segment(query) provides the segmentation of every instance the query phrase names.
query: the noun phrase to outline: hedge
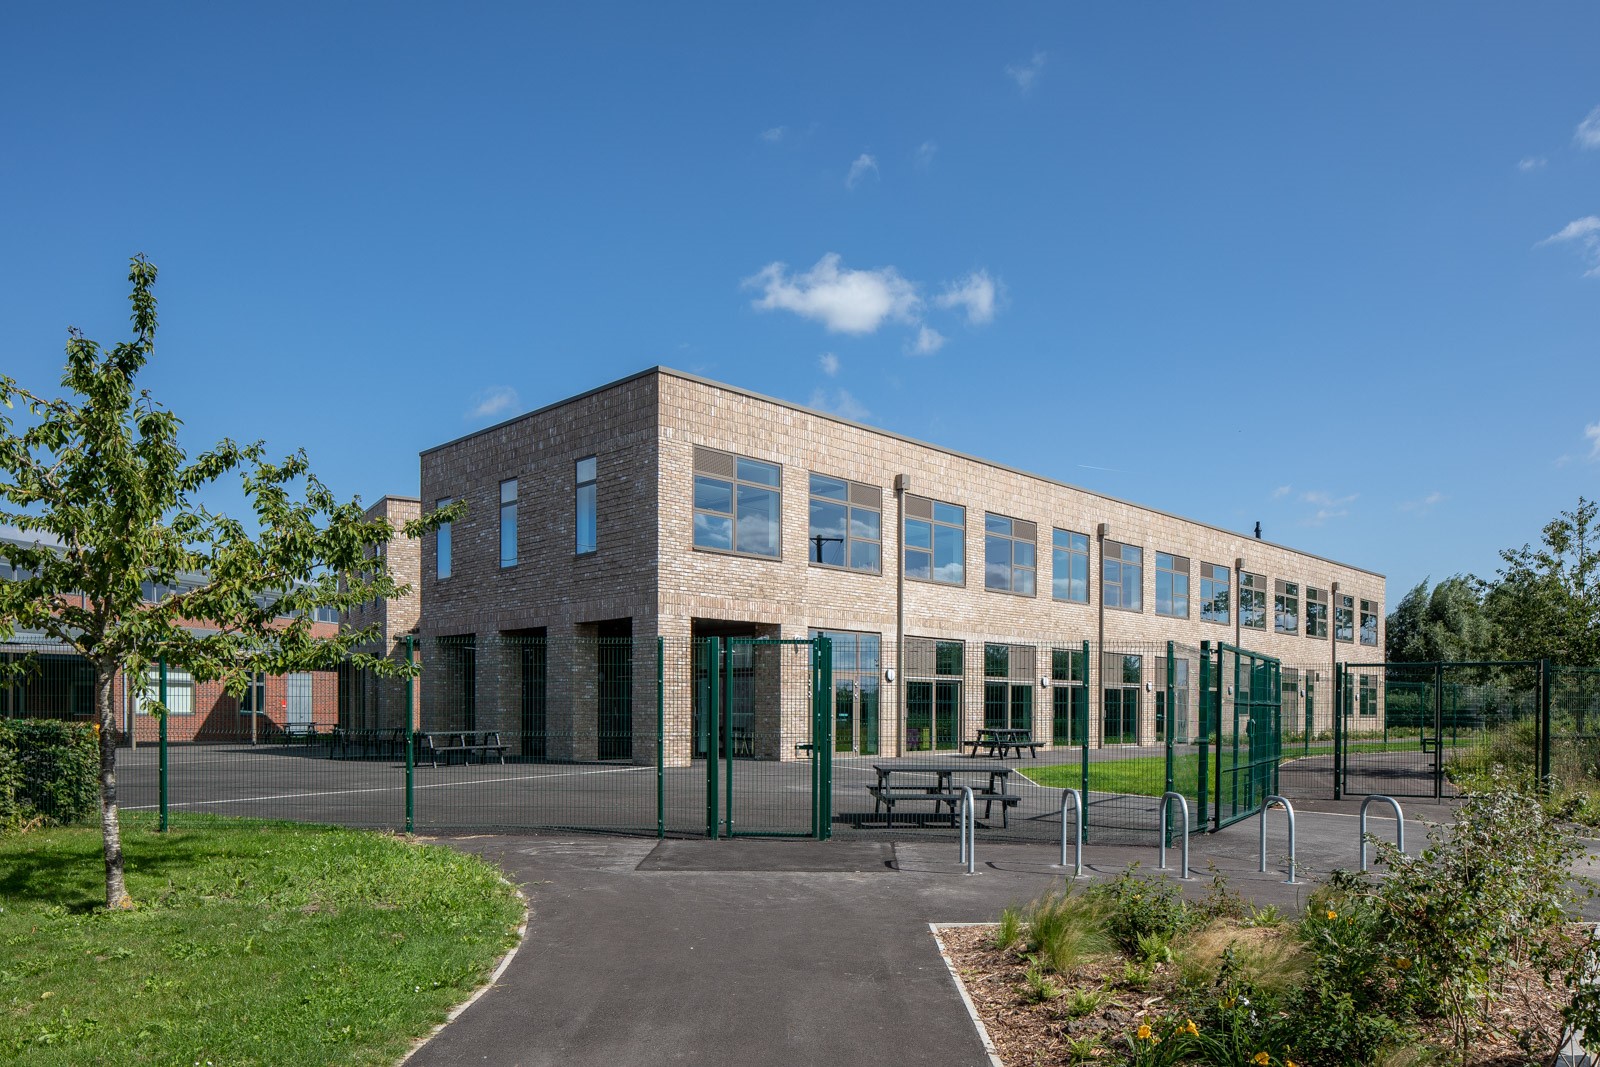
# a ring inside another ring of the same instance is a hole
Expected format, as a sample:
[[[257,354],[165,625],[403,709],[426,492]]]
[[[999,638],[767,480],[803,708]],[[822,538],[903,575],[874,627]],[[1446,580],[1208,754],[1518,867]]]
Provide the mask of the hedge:
[[[99,796],[99,756],[97,732],[92,725],[50,720],[0,720],[0,831],[40,822],[49,825],[86,821],[96,816]]]

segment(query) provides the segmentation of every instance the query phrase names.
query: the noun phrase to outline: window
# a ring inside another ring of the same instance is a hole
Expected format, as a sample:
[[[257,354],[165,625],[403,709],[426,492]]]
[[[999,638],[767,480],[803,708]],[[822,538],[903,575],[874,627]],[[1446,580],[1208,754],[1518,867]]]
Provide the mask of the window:
[[[1132,744],[1138,742],[1138,735],[1142,674],[1142,656],[1105,653],[1102,657],[1103,715],[1101,744]]]
[[[881,573],[881,521],[882,491],[877,487],[812,473],[810,477],[808,560],[811,565],[846,569],[875,574]]]
[[[1377,603],[1363,599],[1360,603],[1360,643],[1364,645],[1376,646],[1378,642],[1379,613]]]
[[[1335,608],[1334,631],[1335,640],[1343,642],[1354,642],[1354,598],[1341,594],[1338,598],[1338,603]]]
[[[176,716],[188,716],[194,713],[194,682],[190,672],[167,669],[167,699],[166,704],[169,714]],[[143,691],[138,695],[137,713],[150,714],[153,710],[152,706],[160,697],[160,672],[157,667],[146,670]]]
[[[1328,635],[1328,595],[1326,590],[1321,590],[1311,587],[1306,587],[1306,610],[1305,633],[1308,638],[1325,640]]]
[[[1157,551],[1156,556],[1156,614],[1185,619],[1189,617],[1190,559]]]
[[[780,557],[781,470],[779,466],[697,446],[695,453],[693,544],[697,548],[773,558]]]
[[[1133,611],[1142,611],[1142,549],[1107,540],[1102,542],[1103,569],[1102,582],[1103,601],[1106,606]]]
[[[1186,743],[1190,740],[1189,707],[1189,659],[1180,656],[1171,660],[1171,703],[1169,708],[1167,686],[1159,676],[1165,673],[1159,658],[1156,668],[1157,676],[1154,694],[1154,736],[1157,741],[1167,741],[1169,729],[1173,741]]]
[[[834,751],[869,755],[878,754],[881,668],[881,637],[877,634],[838,631],[810,630],[811,637],[829,637],[832,646],[834,730]]]
[[[436,578],[445,580],[451,576],[452,564],[452,523],[444,522],[438,528],[436,534]],[[436,508],[443,508],[452,503],[452,498],[441,498],[436,503]]]
[[[1231,623],[1231,568],[1203,562],[1200,568],[1200,613],[1203,621],[1225,624]]]
[[[1267,622],[1267,612],[1266,597],[1267,584],[1264,576],[1241,571],[1240,576],[1239,609],[1241,626],[1265,631]]]
[[[985,589],[1031,596],[1035,595],[1036,561],[1036,527],[1034,523],[985,513]]]
[[[906,578],[960,586],[965,584],[965,507],[907,494],[905,498],[904,562]]]
[[[1056,745],[1081,745],[1088,741],[1087,649],[1058,649],[1052,649],[1051,678],[1052,716],[1052,743]]]
[[[1359,675],[1359,694],[1358,715],[1363,716],[1376,716],[1378,712],[1378,694],[1373,675]]]
[[[575,471],[576,496],[575,501],[576,554],[581,555],[597,552],[597,459],[591,456],[577,460]]]
[[[911,637],[906,642],[906,747],[908,751],[953,750],[958,747],[961,713],[964,646],[961,641],[941,641]]]
[[[1010,646],[1002,644],[985,644],[984,727],[988,729],[1014,729],[1032,731],[1032,708],[1036,650],[1030,646]]]
[[[1053,532],[1052,591],[1053,599],[1088,604],[1089,540],[1087,535],[1055,528]]]
[[[500,482],[500,567],[514,566],[517,562],[517,479],[510,479]]]
[[[264,688],[264,673],[256,672],[250,675],[245,690],[240,699],[239,706],[239,714],[260,714],[266,711]]]
[[[1274,605],[1275,632],[1295,635],[1299,630],[1299,584],[1277,580],[1275,584]]]

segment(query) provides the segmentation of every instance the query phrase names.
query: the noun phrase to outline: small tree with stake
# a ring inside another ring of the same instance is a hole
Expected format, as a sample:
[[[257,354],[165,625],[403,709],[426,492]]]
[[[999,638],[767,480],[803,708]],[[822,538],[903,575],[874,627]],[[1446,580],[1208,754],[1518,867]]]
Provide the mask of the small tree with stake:
[[[14,580],[0,582],[0,640],[22,629],[41,632],[75,649],[93,667],[100,754],[100,806],[108,909],[129,909],[117,807],[115,675],[140,676],[159,657],[239,694],[251,672],[331,669],[344,661],[389,676],[409,674],[410,665],[355,650],[373,631],[346,631],[327,639],[312,635],[314,610],[405,594],[386,569],[386,553],[369,551],[397,535],[386,520],[364,521],[359,501],[341,502],[311,473],[303,451],[270,463],[260,442],[243,445],[227,439],[192,460],[178,444],[179,419],[135,386],[135,378],[151,357],[156,328],[155,267],[140,254],[130,264],[133,338],[106,351],[75,329],[69,330],[63,399],[47,399],[0,375],[0,521],[22,531],[24,545],[0,543],[0,557],[17,569]],[[206,487],[231,474],[239,477],[254,516],[251,524],[211,510],[200,499]],[[152,603],[142,598],[143,583],[174,586],[180,575],[203,575],[200,583]],[[404,535],[416,538],[453,515],[443,510],[406,526]],[[28,670],[27,658],[0,665],[8,674]]]

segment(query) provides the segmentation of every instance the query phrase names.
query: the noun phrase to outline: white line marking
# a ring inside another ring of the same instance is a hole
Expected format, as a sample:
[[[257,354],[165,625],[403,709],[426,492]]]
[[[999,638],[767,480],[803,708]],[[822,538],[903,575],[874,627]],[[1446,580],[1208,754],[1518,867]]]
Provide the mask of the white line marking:
[[[404,784],[390,786],[236,798],[169,803],[169,808],[217,805],[381,792],[404,791]],[[414,790],[446,788],[480,784],[492,784],[591,775],[629,773],[640,770],[653,770],[653,768],[616,768],[595,771],[573,772],[472,780],[415,785]],[[160,804],[150,805],[125,806],[125,810],[156,810]]]

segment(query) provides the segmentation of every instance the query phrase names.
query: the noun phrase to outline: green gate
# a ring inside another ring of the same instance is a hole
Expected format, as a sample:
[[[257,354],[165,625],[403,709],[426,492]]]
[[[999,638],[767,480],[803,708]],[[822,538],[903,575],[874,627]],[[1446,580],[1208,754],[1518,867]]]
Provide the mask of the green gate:
[[[746,836],[830,838],[832,815],[832,746],[831,741],[832,645],[827,636],[809,639],[705,638],[699,652],[707,666],[706,715],[701,718],[696,748],[705,753],[706,834],[709,838]]]
[[[1202,642],[1201,669],[1201,728],[1198,735],[1200,810],[1210,813],[1211,829],[1217,830],[1260,812],[1265,798],[1278,792],[1278,770],[1281,754],[1281,664],[1278,659],[1226,644]]]

